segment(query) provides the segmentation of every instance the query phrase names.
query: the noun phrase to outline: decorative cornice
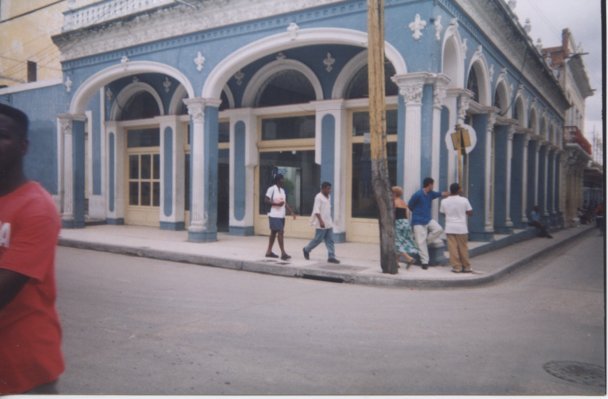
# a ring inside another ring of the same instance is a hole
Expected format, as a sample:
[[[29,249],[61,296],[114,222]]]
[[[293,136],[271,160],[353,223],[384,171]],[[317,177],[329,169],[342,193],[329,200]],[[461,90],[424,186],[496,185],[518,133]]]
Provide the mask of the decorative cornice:
[[[336,3],[344,3],[340,0],[294,0],[279,2],[272,0],[260,0],[253,2],[249,0],[218,0],[205,2],[204,7],[193,8],[178,4],[173,6],[150,10],[140,15],[132,15],[75,30],[61,33],[52,37],[53,41],[60,49],[62,61],[72,60],[131,47],[146,45],[150,51],[194,43],[229,35],[237,35],[267,29],[274,24],[267,23],[264,18],[275,17],[286,27],[291,26],[290,32],[297,38],[297,27],[303,21],[315,19],[314,13],[302,14],[296,23],[283,14]],[[327,11],[331,14],[337,14],[365,10],[364,4],[338,4]],[[246,27],[236,25],[245,22],[253,22]],[[145,47],[128,51],[146,51]],[[204,32],[217,28],[221,31]],[[161,42],[171,38],[170,42]]]

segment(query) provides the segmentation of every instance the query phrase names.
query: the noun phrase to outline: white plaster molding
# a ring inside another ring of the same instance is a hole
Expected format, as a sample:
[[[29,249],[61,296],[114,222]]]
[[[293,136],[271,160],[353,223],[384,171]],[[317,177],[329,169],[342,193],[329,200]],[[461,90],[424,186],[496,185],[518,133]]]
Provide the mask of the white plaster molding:
[[[172,84],[170,80],[166,75],[165,78],[162,83],[165,93],[169,93],[169,92],[171,88]]]
[[[422,36],[422,30],[426,27],[427,23],[426,21],[421,19],[420,14],[416,13],[414,21],[408,24],[409,29],[412,31],[412,36],[415,40],[419,40]]]
[[[304,75],[310,82],[315,92],[316,100],[323,100],[323,95],[322,86],[316,74],[307,66],[301,62],[295,60],[286,59],[282,60],[277,60],[270,63],[259,69],[254,75],[247,86],[243,95],[242,102],[242,107],[255,107],[260,96],[263,92],[270,79],[276,74],[282,71],[291,70],[297,71]]]
[[[202,54],[200,51],[198,51],[196,56],[193,60],[193,62],[196,66],[196,70],[199,72],[202,72],[206,59]]]
[[[324,66],[325,64],[325,68],[328,73],[332,71],[333,70],[333,66],[336,60],[333,58],[331,53],[329,52],[328,51],[326,57],[323,61]]]
[[[350,45],[363,48],[367,47],[368,36],[366,32],[340,28],[313,28],[309,29],[299,29],[298,34],[298,41],[292,42],[288,32],[281,33],[269,36],[246,45],[234,51],[217,64],[209,74],[202,89],[202,98],[214,98],[218,97],[225,82],[242,68],[253,60],[258,59],[270,54],[290,48],[302,47],[307,45],[338,44]],[[385,41],[385,53],[387,58],[393,65],[397,74],[406,73],[407,69],[405,62],[399,51],[389,43]]]
[[[298,30],[299,32],[300,28],[296,23],[293,22],[289,24],[289,25],[287,28],[287,32],[288,32],[290,36],[290,40],[292,41],[296,40],[298,35]]]
[[[440,14],[439,16],[435,17],[434,25],[435,31],[435,36],[437,41],[440,41],[441,39],[441,33],[443,29],[443,25],[441,24],[441,20],[442,16]]]
[[[188,78],[180,71],[173,67],[161,63],[149,61],[134,61],[126,63],[126,66],[121,64],[111,66],[92,75],[83,82],[78,88],[72,98],[69,109],[71,113],[83,113],[89,100],[96,90],[117,79],[127,76],[139,73],[159,73],[171,76],[184,86],[190,98],[194,97],[194,89]]]
[[[64,85],[67,93],[71,92],[71,88],[73,84],[73,83],[69,76],[67,76],[64,82]]]

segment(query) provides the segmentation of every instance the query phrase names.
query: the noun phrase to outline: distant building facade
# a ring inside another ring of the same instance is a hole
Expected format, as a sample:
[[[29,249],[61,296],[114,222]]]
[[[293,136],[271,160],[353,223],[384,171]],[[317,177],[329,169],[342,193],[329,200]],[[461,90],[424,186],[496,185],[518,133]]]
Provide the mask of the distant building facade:
[[[367,82],[367,2],[358,0],[227,1],[107,0],[65,10],[62,32],[52,37],[61,52],[62,80],[42,87],[19,86],[0,90],[0,100],[24,109],[32,116],[32,150],[25,169],[55,195],[66,227],[84,227],[86,217],[117,224],[149,225],[165,229],[186,230],[190,241],[213,241],[221,230],[237,235],[268,234],[263,195],[276,172],[284,173],[289,200],[300,216],[287,224],[287,236],[308,237],[312,202],[322,180],[332,182],[336,240],[375,242],[378,238],[376,212],[371,184]],[[457,180],[457,159],[449,135],[457,124],[468,127],[473,143],[464,161],[463,186],[475,211],[469,226],[473,240],[493,240],[493,236],[526,227],[528,213],[537,203],[551,225],[562,226],[566,195],[576,181],[563,179],[571,155],[564,143],[564,117],[571,104],[550,67],[504,1],[436,0],[385,0],[385,20],[387,153],[391,183],[403,186],[406,198],[420,188],[423,177],[432,176],[440,190]]]

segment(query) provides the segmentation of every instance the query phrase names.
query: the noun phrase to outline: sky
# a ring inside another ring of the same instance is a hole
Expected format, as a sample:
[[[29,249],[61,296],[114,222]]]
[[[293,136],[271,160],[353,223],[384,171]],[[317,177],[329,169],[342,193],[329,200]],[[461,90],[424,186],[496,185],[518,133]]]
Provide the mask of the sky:
[[[565,28],[569,28],[573,36],[575,43],[580,43],[584,52],[589,52],[583,58],[592,88],[596,90],[593,96],[586,98],[586,109],[585,135],[591,142],[594,127],[598,135],[602,133],[603,126],[602,121],[602,75],[603,71],[602,60],[602,29],[601,0],[518,0],[514,10],[523,27],[526,18],[530,18],[532,28],[530,34],[535,44],[539,37],[544,47],[552,47],[561,45],[561,31]]]

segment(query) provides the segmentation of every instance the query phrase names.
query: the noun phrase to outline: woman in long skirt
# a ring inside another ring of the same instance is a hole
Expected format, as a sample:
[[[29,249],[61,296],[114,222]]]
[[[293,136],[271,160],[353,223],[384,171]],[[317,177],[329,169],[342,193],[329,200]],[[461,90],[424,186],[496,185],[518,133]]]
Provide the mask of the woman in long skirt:
[[[391,191],[392,193],[395,211],[395,245],[397,253],[405,259],[408,268],[415,260],[419,255],[419,251],[413,237],[412,229],[409,221],[407,217],[408,206],[402,198],[403,192],[402,188],[398,186],[394,186]]]

